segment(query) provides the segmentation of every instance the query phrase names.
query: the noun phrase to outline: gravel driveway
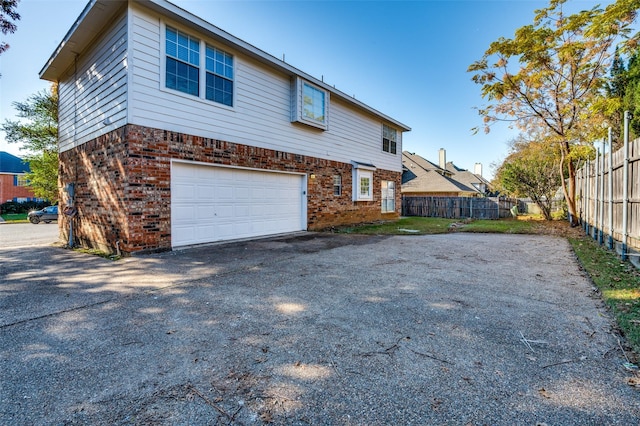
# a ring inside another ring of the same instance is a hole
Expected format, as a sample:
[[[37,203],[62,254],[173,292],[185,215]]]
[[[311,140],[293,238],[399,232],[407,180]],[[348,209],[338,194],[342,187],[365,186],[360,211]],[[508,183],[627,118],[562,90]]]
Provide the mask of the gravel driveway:
[[[0,248],[0,423],[9,425],[123,425],[306,424],[359,425],[407,424],[426,425],[636,425],[640,416],[640,394],[627,383],[633,376],[623,368],[624,359],[610,318],[564,239],[546,236],[455,234],[429,236],[379,237],[307,233],[300,235],[126,258],[116,262],[53,247]]]

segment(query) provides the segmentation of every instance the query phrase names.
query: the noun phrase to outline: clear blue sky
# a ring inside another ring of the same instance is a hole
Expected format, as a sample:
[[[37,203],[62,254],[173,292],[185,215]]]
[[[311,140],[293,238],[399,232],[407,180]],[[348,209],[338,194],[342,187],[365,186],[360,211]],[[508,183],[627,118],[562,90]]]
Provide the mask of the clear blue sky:
[[[474,108],[483,104],[479,87],[471,82],[467,67],[481,57],[491,42],[502,36],[512,38],[515,29],[532,22],[534,10],[546,6],[549,2],[536,0],[319,1],[262,1],[172,0],[175,4],[272,55],[280,58],[284,55],[286,62],[350,95],[411,127],[412,131],[405,134],[403,148],[437,163],[439,147],[447,149],[447,159],[460,167],[472,170],[476,161],[483,164],[485,177],[492,177],[491,163],[500,162],[507,154],[507,142],[518,133],[500,124],[489,134],[472,135],[471,128],[482,124]],[[49,83],[38,79],[39,72],[87,3],[87,0],[21,0],[17,8],[21,16],[16,34],[0,37],[12,46],[0,58],[0,119],[16,119],[12,102],[26,100],[30,95],[47,88]],[[20,155],[19,145],[7,143],[0,131],[0,150]],[[577,9],[588,9],[597,3],[589,0],[571,0],[569,4]]]

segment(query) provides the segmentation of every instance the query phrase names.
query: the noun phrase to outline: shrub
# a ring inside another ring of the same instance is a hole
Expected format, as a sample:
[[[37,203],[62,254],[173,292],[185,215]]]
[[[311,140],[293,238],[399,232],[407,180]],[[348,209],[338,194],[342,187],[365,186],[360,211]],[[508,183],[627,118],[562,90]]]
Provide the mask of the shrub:
[[[32,201],[20,203],[11,201],[0,204],[0,212],[4,214],[14,214],[27,213],[32,210],[39,210],[51,204],[48,202],[38,202]]]

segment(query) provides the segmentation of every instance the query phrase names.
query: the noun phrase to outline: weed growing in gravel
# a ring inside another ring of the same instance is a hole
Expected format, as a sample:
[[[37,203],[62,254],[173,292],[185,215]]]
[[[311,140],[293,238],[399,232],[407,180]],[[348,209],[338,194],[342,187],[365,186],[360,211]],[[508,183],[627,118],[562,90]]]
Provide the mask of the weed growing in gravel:
[[[123,257],[121,256],[115,255],[108,253],[102,251],[98,249],[78,248],[74,248],[74,250],[78,252],[96,256],[105,258],[114,261],[119,260]]]
[[[605,301],[615,315],[617,322],[635,353],[640,355],[640,272],[627,262],[623,262],[612,252],[600,246],[593,240],[587,237],[568,238],[580,262],[593,281],[600,290]]]

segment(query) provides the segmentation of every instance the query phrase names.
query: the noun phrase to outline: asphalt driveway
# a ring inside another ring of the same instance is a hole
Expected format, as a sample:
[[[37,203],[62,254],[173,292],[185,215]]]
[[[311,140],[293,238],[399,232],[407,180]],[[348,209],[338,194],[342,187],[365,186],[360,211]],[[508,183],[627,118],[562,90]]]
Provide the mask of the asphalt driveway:
[[[610,318],[563,238],[538,236],[453,234],[430,236],[380,237],[308,233],[304,235],[222,245],[111,261],[50,246],[0,248],[0,424],[102,425],[323,424],[358,425],[407,424],[434,425],[632,425],[640,418],[640,394],[627,382],[634,376],[622,367],[625,360]]]

